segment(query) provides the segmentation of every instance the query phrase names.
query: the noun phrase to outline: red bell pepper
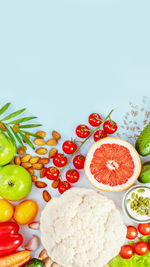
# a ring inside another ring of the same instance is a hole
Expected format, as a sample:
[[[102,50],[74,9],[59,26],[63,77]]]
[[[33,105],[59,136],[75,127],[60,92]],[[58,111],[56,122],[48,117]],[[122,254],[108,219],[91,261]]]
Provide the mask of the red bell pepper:
[[[18,233],[19,227],[16,223],[12,222],[7,222],[3,223],[0,223],[0,257],[3,256],[7,255],[13,252],[22,244],[23,240],[23,239],[22,235]]]
[[[4,223],[0,223],[0,238],[5,235],[13,234],[18,233],[19,229],[19,225],[17,223],[13,222],[2,222]]]

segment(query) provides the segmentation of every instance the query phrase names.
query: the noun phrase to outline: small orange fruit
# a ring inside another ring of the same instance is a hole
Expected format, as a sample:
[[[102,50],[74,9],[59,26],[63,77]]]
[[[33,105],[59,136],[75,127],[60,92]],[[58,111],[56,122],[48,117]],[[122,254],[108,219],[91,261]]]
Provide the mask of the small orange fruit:
[[[8,221],[12,218],[14,210],[13,205],[6,200],[4,199],[0,199],[0,222],[4,222]]]
[[[14,218],[16,222],[22,225],[25,225],[30,223],[34,220],[37,215],[39,209],[38,205],[35,201],[31,200],[25,200],[18,204],[15,208],[14,214]]]

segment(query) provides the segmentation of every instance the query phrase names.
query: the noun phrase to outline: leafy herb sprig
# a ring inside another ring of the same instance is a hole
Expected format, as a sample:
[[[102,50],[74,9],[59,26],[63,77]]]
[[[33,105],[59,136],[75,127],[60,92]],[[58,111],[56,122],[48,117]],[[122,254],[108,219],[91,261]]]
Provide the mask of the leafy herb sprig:
[[[25,151],[23,140],[33,149],[35,149],[34,145],[33,144],[26,136],[27,135],[40,138],[43,138],[29,131],[26,131],[26,129],[38,127],[42,126],[42,124],[22,124],[25,122],[30,122],[28,121],[38,118],[34,116],[18,118],[18,120],[16,117],[21,114],[27,109],[25,108],[21,109],[9,114],[10,115],[5,116],[4,114],[11,104],[12,103],[6,103],[0,110],[0,132],[3,132],[4,134],[4,130],[16,147],[18,142]]]

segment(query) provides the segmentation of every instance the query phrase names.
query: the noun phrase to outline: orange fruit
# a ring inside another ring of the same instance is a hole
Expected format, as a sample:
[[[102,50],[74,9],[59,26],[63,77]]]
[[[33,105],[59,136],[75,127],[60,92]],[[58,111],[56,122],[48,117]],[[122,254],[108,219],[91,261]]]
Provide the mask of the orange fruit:
[[[131,186],[137,179],[140,173],[141,169],[141,163],[140,158],[137,152],[133,146],[128,142],[121,139],[117,138],[108,137],[100,140],[93,145],[90,149],[88,153],[85,161],[84,170],[87,177],[92,185],[101,190],[105,191],[116,192],[124,190]]]
[[[14,216],[15,221],[19,224],[24,225],[31,223],[35,218],[37,215],[39,209],[38,205],[35,201],[31,200],[25,200],[20,203],[15,207]]]
[[[13,205],[6,200],[4,199],[0,199],[0,222],[4,222],[8,221],[12,218],[14,211]]]

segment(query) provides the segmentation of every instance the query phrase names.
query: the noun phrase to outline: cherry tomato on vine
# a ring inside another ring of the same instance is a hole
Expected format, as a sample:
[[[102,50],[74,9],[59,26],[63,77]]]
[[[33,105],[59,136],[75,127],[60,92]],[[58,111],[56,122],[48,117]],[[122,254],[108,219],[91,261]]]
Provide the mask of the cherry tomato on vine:
[[[143,235],[150,235],[150,223],[142,223],[144,224],[139,224],[138,227],[138,231]]]
[[[102,119],[98,113],[92,113],[91,115],[90,113],[89,119],[88,119],[91,126],[96,127],[100,125],[102,121]]]
[[[135,227],[131,225],[127,226],[127,233],[126,237],[127,239],[131,239],[131,240],[136,238],[138,234],[138,232],[136,228],[137,227]]]
[[[133,251],[134,251],[132,246],[130,245],[125,245],[121,247],[120,253],[119,253],[122,258],[126,259],[130,259],[133,255]]]
[[[58,185],[58,190],[60,193],[61,194],[62,194],[66,191],[70,189],[71,187],[70,183],[66,181],[60,181]]]
[[[67,154],[71,154],[75,152],[77,148],[77,147],[76,143],[73,142],[69,140],[68,140],[64,142],[62,147],[64,152]]]
[[[60,153],[57,153],[53,158],[53,162],[56,167],[64,167],[67,163],[67,157],[64,155]]]
[[[90,130],[88,126],[82,124],[82,125],[77,126],[76,129],[76,135],[81,138],[85,138],[90,134]]]
[[[137,255],[141,256],[145,255],[148,251],[149,250],[148,245],[146,242],[142,241],[138,242],[134,245],[134,251]]]
[[[99,130],[95,132],[93,136],[93,137],[95,141],[95,142],[103,138],[107,137],[107,135],[103,130]]]
[[[85,157],[82,155],[78,155],[74,157],[73,162],[75,168],[78,169],[83,169],[84,167]]]
[[[71,183],[76,183],[79,179],[79,172],[78,171],[74,169],[71,169],[67,171],[66,174],[66,179]]]
[[[116,122],[111,120],[107,120],[103,125],[103,127],[104,131],[108,134],[112,134],[116,132],[118,127],[117,126]]]
[[[46,177],[50,180],[57,180],[58,176],[59,178],[59,173],[60,173],[58,169],[52,166],[52,167],[47,168],[46,173]]]

